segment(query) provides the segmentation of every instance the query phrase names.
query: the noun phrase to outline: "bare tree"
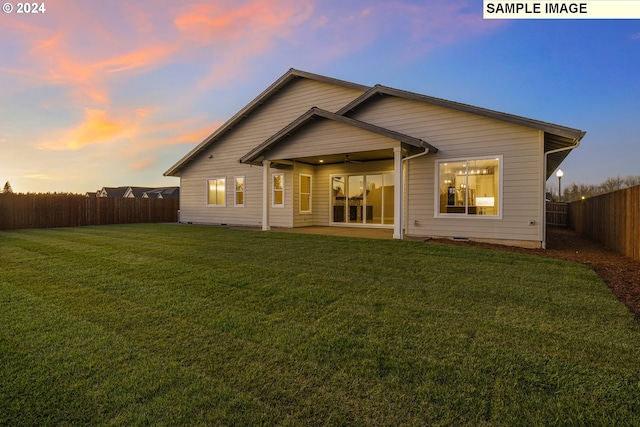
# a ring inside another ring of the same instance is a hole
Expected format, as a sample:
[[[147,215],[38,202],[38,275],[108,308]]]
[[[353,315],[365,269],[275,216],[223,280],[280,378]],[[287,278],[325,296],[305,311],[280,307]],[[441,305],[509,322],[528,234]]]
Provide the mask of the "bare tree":
[[[608,178],[602,183],[598,185],[575,183],[567,185],[563,190],[563,200],[572,201],[596,196],[602,194],[640,185],[640,176],[628,176],[623,178],[618,176]]]

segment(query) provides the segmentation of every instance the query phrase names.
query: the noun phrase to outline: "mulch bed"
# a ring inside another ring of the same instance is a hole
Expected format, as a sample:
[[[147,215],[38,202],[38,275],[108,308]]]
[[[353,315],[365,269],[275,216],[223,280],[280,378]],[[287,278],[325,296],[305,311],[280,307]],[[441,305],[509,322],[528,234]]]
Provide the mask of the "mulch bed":
[[[533,254],[585,264],[595,271],[603,280],[618,299],[633,313],[636,320],[640,323],[640,263],[606,248],[600,244],[581,237],[574,232],[567,230],[550,228],[547,232],[547,249],[530,249],[490,244],[475,242],[466,242],[447,240],[432,240],[444,243],[500,250]]]

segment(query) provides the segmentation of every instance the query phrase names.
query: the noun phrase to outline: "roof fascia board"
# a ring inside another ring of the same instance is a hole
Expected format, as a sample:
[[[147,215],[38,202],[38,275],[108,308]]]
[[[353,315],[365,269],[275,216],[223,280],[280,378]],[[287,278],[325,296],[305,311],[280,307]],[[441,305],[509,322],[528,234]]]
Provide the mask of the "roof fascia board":
[[[283,138],[291,134],[315,118],[320,117],[352,126],[390,138],[416,147],[428,149],[432,153],[438,152],[437,148],[422,140],[411,136],[343,116],[315,107],[313,107],[297,119],[242,157],[239,161],[241,163],[252,163],[263,154],[263,152],[276,144]]]
[[[220,138],[223,134],[232,129],[255,109],[266,102],[269,98],[275,94],[290,82],[298,78],[305,78],[331,84],[333,84],[365,92],[371,87],[299,70],[291,68],[283,75],[255,98],[248,104],[207,137],[173,166],[162,175],[167,176],[175,176],[186,163],[194,158],[197,154],[210,146],[215,140]]]
[[[381,85],[377,85],[338,111],[336,114],[345,115],[357,107],[366,103],[377,95],[389,95],[417,101],[491,118],[541,130],[548,133],[573,139],[580,139],[587,133],[580,130],[540,121],[497,111],[429,96],[387,87]]]

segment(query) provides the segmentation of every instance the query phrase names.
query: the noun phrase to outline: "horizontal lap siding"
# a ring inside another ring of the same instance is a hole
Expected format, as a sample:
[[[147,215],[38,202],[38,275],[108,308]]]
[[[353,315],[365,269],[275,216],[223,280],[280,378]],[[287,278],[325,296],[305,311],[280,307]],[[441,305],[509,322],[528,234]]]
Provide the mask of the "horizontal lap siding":
[[[438,153],[424,156],[409,161],[407,184],[408,197],[404,197],[407,204],[406,231],[409,235],[424,236],[440,236],[529,241],[540,241],[543,221],[540,217],[542,198],[542,153],[540,131],[468,113],[400,98],[386,96],[353,115],[357,119],[423,139],[439,149]],[[480,217],[448,218],[435,218],[435,197],[439,190],[435,174],[436,160],[465,158],[503,155],[503,219]],[[535,227],[528,225],[530,219],[536,221]]]
[[[400,145],[399,141],[345,124],[325,119],[319,119],[282,141],[275,147],[270,150],[265,157],[272,159],[294,159],[298,157],[335,154],[384,149],[389,149],[391,154],[392,147]]]
[[[259,144],[314,106],[334,112],[359,95],[360,92],[342,87],[307,79],[298,79],[290,83],[266,101],[264,105],[254,111],[197,158],[181,171],[181,222],[248,225],[256,226],[262,223],[262,188],[263,171],[261,167],[239,164],[238,160]],[[272,226],[292,226],[293,176],[290,169],[285,174],[285,209],[272,209]],[[226,177],[227,203],[226,207],[206,207],[206,179]],[[234,176],[245,176],[245,207],[234,207]]]

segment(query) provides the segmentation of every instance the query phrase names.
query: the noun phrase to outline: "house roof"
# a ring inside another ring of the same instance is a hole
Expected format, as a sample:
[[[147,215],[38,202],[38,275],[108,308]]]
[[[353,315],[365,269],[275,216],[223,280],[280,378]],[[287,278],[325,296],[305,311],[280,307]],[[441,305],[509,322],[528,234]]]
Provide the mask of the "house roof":
[[[337,85],[361,91],[367,91],[370,87],[362,85],[303,71],[291,68],[270,86],[226,122],[206,138],[168,170],[163,174],[166,176],[178,176],[181,169],[201,153],[212,145],[226,133],[232,129],[252,112],[261,106],[271,97],[277,93],[284,87],[291,82],[300,78],[304,78]]]
[[[543,131],[545,135],[545,153],[556,150],[571,147],[575,148],[586,132],[576,129],[515,115],[456,102],[388,87],[376,85],[338,111],[336,114],[348,116],[355,111],[383,96],[394,96],[470,113],[511,123]],[[547,178],[553,173],[568,154],[570,150],[559,151],[549,154],[547,168]]]
[[[334,84],[364,92],[363,94],[332,115],[329,119],[345,122],[338,118],[348,119],[353,112],[383,96],[395,96],[466,112],[544,131],[544,152],[549,152],[546,172],[547,178],[551,175],[573,148],[577,147],[586,132],[576,129],[465,104],[411,92],[378,85],[371,87],[298,70],[292,68],[193,149],[163,174],[167,176],[179,176],[180,170],[237,125],[245,118],[288,84],[296,79],[303,78]],[[247,163],[255,162],[261,152],[277,142],[286,135],[285,129],[292,127],[293,131],[310,119],[309,114],[319,116],[323,115],[317,109],[315,113],[307,113],[245,155],[240,161]],[[353,121],[348,123],[352,125],[362,127],[363,121],[356,125]],[[363,129],[374,131],[368,123]],[[411,138],[407,134],[401,137]],[[399,139],[397,133],[395,139]]]
[[[239,161],[243,163],[260,164],[260,158],[270,149],[288,136],[294,133],[299,129],[318,118],[322,118],[352,126],[371,132],[397,140],[415,147],[428,149],[433,154],[439,150],[430,144],[418,138],[360,121],[343,116],[315,107],[313,107],[294,121],[259,145],[244,156]]]

